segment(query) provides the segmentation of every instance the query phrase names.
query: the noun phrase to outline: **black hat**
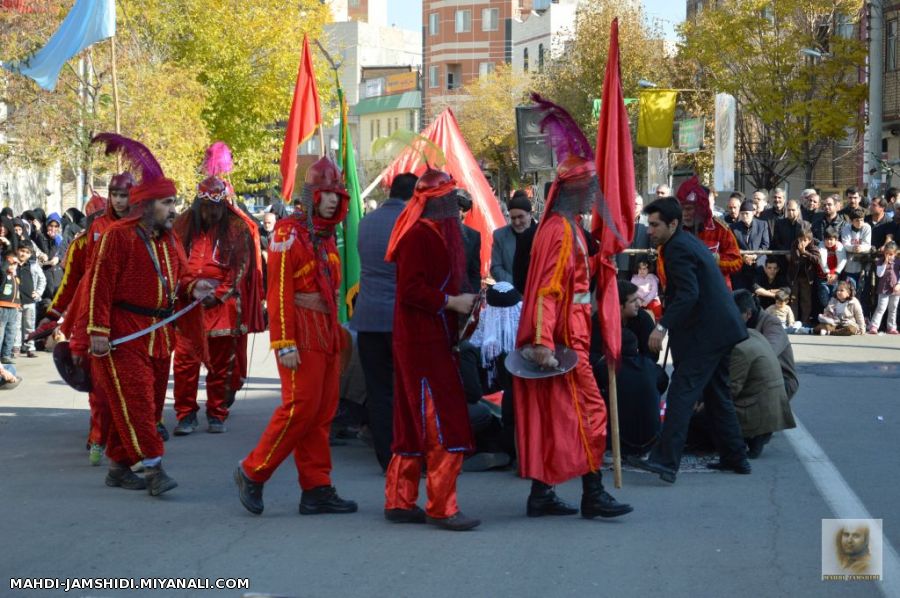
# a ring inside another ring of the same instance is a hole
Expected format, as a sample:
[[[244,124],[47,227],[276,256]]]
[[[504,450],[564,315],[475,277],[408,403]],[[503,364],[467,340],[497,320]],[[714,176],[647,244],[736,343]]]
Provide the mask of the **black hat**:
[[[522,301],[522,296],[510,283],[500,282],[488,288],[486,295],[487,304],[491,307],[496,307],[501,308],[512,307]]]
[[[516,209],[525,211],[529,213],[532,211],[532,204],[526,193],[520,190],[514,193],[507,205],[508,210]]]
[[[741,203],[740,210],[742,212],[756,212],[756,207],[752,200],[746,200]]]

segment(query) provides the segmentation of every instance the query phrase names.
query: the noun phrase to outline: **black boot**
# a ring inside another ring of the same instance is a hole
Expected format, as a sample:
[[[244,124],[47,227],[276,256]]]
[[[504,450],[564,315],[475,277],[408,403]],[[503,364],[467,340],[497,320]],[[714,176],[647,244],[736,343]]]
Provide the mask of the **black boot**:
[[[306,491],[302,491],[301,500],[299,506],[299,513],[305,515],[329,513],[335,513],[339,514],[356,512],[358,508],[357,504],[353,501],[340,498],[336,492],[335,488],[331,486],[322,486]]]
[[[771,440],[773,434],[769,433],[752,437],[747,440],[748,456],[749,459],[755,459],[759,457],[763,451],[764,446]]]
[[[105,480],[106,485],[112,487],[119,487],[129,490],[144,490],[147,486],[145,480],[133,473],[129,467],[123,464],[113,462],[110,466],[108,473]]]
[[[578,513],[578,509],[562,501],[555,493],[552,486],[548,485],[533,479],[531,490],[527,503],[527,517],[538,517],[546,515],[572,515]]]
[[[472,518],[465,515],[459,510],[457,513],[447,518],[438,518],[426,517],[426,522],[431,525],[450,531],[468,531],[480,525],[481,521],[476,518]]]
[[[583,488],[583,494],[581,504],[581,511],[582,517],[590,519],[598,516],[606,518],[621,516],[634,511],[629,504],[620,503],[604,490],[600,472],[592,472],[582,476]]]
[[[145,467],[145,477],[148,491],[151,496],[158,496],[178,486],[177,482],[166,474],[162,468],[161,463],[154,466]]]
[[[242,467],[239,463],[234,472],[234,480],[238,488],[240,501],[245,508],[250,512],[257,515],[262,514],[264,507],[262,495],[263,491],[263,483],[255,482],[249,479],[243,471]]]

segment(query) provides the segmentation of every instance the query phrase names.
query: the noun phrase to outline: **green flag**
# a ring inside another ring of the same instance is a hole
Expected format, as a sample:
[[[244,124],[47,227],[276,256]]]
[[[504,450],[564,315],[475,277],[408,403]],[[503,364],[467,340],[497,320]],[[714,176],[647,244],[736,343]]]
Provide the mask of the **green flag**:
[[[339,87],[338,96],[341,107],[339,156],[349,200],[348,214],[342,226],[338,227],[337,243],[342,266],[341,294],[339,308],[339,320],[343,323],[349,320],[353,313],[353,302],[359,291],[360,271],[360,260],[358,248],[358,239],[359,223],[363,215],[363,209],[352,141],[348,125],[348,109],[341,89]]]

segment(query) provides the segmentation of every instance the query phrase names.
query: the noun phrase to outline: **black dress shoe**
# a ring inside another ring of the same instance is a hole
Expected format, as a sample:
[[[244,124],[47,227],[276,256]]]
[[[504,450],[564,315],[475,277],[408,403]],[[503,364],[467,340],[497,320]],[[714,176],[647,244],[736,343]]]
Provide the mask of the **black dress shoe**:
[[[634,508],[627,504],[620,503],[603,489],[601,474],[597,472],[592,472],[582,476],[583,488],[583,494],[581,504],[581,511],[582,517],[589,519],[599,516],[605,518],[617,517],[632,512]]]
[[[264,507],[262,495],[264,484],[250,480],[243,471],[241,465],[238,465],[235,470],[233,476],[239,491],[239,498],[243,506],[250,512],[257,515],[262,514]]]
[[[118,463],[112,463],[110,467],[105,480],[105,484],[110,487],[119,487],[129,490],[143,490],[147,488],[145,480],[132,472],[130,468],[125,465]]]
[[[340,498],[333,486],[321,486],[302,493],[299,508],[299,513],[305,515],[332,513],[338,514],[353,513],[359,509],[356,502]]]
[[[468,531],[480,525],[481,521],[478,519],[469,517],[459,511],[451,517],[445,518],[438,518],[426,517],[427,523],[450,531]]]
[[[662,481],[672,484],[676,482],[677,471],[648,459],[642,459],[635,455],[630,455],[626,457],[626,463],[632,466],[658,475]]]
[[[532,481],[532,489],[527,501],[527,508],[526,513],[528,517],[557,516],[573,515],[578,513],[578,509],[562,501],[555,493],[552,486],[536,481]]]
[[[398,523],[409,523],[422,524],[426,523],[426,515],[424,511],[416,505],[413,509],[384,509],[384,516],[387,521]]]
[[[746,458],[742,458],[740,461],[732,462],[724,461],[721,459],[718,461],[707,463],[707,468],[719,471],[731,471],[738,474],[747,475],[752,472],[752,468],[749,462]]]
[[[145,467],[145,479],[148,491],[151,496],[158,496],[173,489],[178,485],[176,481],[170,477],[165,473],[160,464],[152,467]]]

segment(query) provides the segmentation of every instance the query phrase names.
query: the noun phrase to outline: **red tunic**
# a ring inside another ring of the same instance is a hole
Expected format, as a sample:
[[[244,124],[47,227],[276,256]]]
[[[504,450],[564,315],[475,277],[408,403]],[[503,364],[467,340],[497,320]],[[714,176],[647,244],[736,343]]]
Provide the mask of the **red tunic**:
[[[591,264],[584,235],[580,228],[558,213],[547,214],[535,236],[517,339],[517,346],[542,345],[552,349],[560,345],[574,349],[578,355],[578,364],[569,373],[540,380],[514,379],[514,394],[521,477],[538,480],[548,484],[557,484],[600,468],[606,444],[606,409],[589,362],[591,328],[590,279]]]
[[[100,245],[100,238],[107,229],[115,223],[117,219],[114,214],[107,212],[92,221],[89,229],[75,237],[66,254],[66,269],[59,287],[47,312],[48,316],[58,319],[72,307],[68,320],[72,321],[73,317],[81,308],[81,303],[76,301],[76,297],[97,250]],[[69,335],[71,328],[71,323],[62,331]]]
[[[191,245],[187,268],[192,277],[215,280],[219,282],[214,294],[220,302],[211,307],[203,307],[204,328],[209,336],[234,336],[246,333],[246,326],[239,323],[237,299],[235,295],[235,280],[240,280],[245,272],[246,265],[243,266],[241,272],[236,273],[226,264],[221,261],[219,243],[211,232],[202,232],[195,236]]]
[[[397,287],[393,331],[393,353],[395,377],[393,453],[404,455],[425,455],[425,398],[429,393],[432,398],[438,423],[439,442],[447,451],[471,451],[474,445],[455,349],[458,339],[458,319],[455,313],[445,310],[447,297],[458,294],[459,290],[450,279],[450,261],[442,235],[434,224],[427,220],[418,220],[401,239],[395,253]]]
[[[335,313],[327,313],[297,306],[295,302],[295,294],[319,293],[325,300],[324,293],[331,293],[335,299],[339,294],[341,278],[341,265],[334,235],[319,239],[319,260],[315,254],[306,227],[305,219],[292,217],[283,219],[276,224],[268,260],[268,284],[267,301],[270,324],[270,341],[273,349],[296,347],[301,351],[312,351],[339,354],[343,337]],[[327,273],[323,278],[322,263],[327,260]],[[323,280],[327,280],[328,288],[323,291],[321,285]]]
[[[157,237],[148,236],[151,248],[160,269],[158,273],[147,246],[137,231],[141,224],[133,221],[122,221],[111,226],[101,238],[100,246],[89,270],[86,334],[118,338],[146,328],[159,321],[159,317],[134,313],[115,305],[125,303],[151,310],[170,308],[178,290],[186,296],[188,282],[192,280],[186,270],[184,252],[173,233],[167,232]],[[141,345],[151,357],[168,358],[175,347],[174,326],[170,324],[128,344]]]

